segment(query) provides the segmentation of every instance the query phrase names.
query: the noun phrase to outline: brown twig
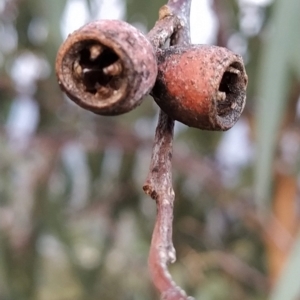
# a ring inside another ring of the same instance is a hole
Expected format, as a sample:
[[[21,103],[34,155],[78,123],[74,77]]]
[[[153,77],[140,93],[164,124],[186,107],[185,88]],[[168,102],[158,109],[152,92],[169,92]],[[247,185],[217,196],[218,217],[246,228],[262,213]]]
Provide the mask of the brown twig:
[[[173,205],[175,195],[172,186],[172,180],[171,167],[173,134],[174,122],[169,116],[160,110],[158,125],[156,131],[154,146],[151,161],[149,174],[143,189],[149,195],[156,201],[157,207],[157,218],[152,238],[149,259],[149,265],[152,278],[155,285],[165,299],[180,299],[185,294],[175,285],[167,268],[168,263],[173,263],[176,259],[175,250],[173,246],[172,237]]]
[[[162,299],[169,300],[180,300],[192,299],[191,297],[187,297],[186,293],[174,282],[167,268],[167,264],[175,262],[176,255],[172,240],[173,207],[175,196],[172,185],[172,148],[173,138],[174,120],[161,110],[159,115],[159,119],[156,132],[149,173],[146,182],[143,187],[144,191],[156,201],[157,207],[157,217],[151,243],[149,258],[149,267],[154,284],[159,291]],[[158,48],[162,47],[166,42],[169,37],[171,46],[177,44],[186,45],[190,43],[189,22],[190,8],[191,0],[169,0],[167,5],[163,6],[160,10],[159,15],[159,19],[154,28],[149,32],[148,37],[154,46]]]

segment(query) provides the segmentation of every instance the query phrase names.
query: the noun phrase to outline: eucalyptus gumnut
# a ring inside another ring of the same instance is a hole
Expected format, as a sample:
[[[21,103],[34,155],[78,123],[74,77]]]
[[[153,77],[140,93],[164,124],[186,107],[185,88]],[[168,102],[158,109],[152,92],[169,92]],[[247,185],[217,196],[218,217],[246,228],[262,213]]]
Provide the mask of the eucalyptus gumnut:
[[[141,103],[143,96],[150,92],[155,82],[157,74],[157,64],[154,50],[150,42],[142,33],[132,26],[122,21],[116,20],[99,20],[90,23],[77,30],[69,36],[59,49],[56,61],[56,72],[59,84],[62,90],[75,102],[80,106],[95,113],[103,115],[117,115],[127,112],[131,110]]]
[[[221,47],[204,45],[192,45],[183,47],[175,46],[163,50],[157,49],[158,69],[158,75],[156,83],[152,91],[153,97],[162,110],[174,119],[192,127],[209,130],[227,130],[233,126],[239,118],[245,106],[246,94],[246,89],[248,80],[242,58],[238,55],[225,48]]]

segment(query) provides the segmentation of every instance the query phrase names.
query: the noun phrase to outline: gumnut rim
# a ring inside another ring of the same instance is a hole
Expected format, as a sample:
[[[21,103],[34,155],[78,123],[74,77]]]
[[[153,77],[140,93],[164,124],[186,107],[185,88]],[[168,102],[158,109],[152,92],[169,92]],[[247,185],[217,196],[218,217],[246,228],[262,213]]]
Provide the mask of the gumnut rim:
[[[156,83],[152,91],[153,97],[162,110],[168,114],[174,119],[192,127],[209,130],[228,130],[237,122],[244,108],[246,99],[246,89],[248,81],[242,58],[242,57],[225,48],[221,47],[204,45],[192,45],[190,46],[176,46],[161,50],[157,49],[158,69],[158,75]]]
[[[69,36],[59,49],[56,61],[56,72],[61,89],[75,102],[80,106],[95,113],[105,115],[117,115],[127,112],[131,110],[141,103],[143,96],[150,92],[155,82],[157,74],[157,66],[155,52],[149,40],[140,32],[134,27],[127,23],[117,20],[100,20],[89,23],[77,30]]]

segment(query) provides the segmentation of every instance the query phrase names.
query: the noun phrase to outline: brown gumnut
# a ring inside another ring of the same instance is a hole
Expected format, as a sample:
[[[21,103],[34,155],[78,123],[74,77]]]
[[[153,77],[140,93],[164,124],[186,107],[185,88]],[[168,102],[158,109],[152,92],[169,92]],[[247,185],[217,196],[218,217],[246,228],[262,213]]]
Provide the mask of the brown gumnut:
[[[163,50],[157,49],[158,69],[158,77],[152,92],[155,100],[161,108],[164,111],[174,119],[192,127],[209,130],[227,130],[233,126],[239,118],[245,106],[246,94],[246,89],[248,80],[242,59],[239,55],[233,53],[229,50],[221,47],[202,45],[193,45],[184,47],[176,46]]]
[[[127,112],[131,110],[141,103],[142,98],[153,88],[157,74],[157,64],[154,49],[146,37],[134,27],[122,21],[116,20],[98,20],[90,23],[82,27],[70,35],[60,48],[57,55],[56,64],[56,72],[61,89],[75,102],[82,107],[98,114],[107,115],[117,115]]]

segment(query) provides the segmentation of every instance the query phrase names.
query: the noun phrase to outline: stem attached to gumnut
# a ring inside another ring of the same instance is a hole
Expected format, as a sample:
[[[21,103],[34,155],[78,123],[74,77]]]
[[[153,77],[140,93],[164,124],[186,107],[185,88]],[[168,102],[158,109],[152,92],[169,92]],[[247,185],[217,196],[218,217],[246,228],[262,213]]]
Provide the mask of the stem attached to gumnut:
[[[161,299],[168,300],[191,300],[192,298],[187,296],[184,290],[177,286],[167,268],[168,264],[176,261],[176,253],[172,241],[173,209],[175,196],[172,185],[172,150],[173,138],[174,120],[160,109],[159,119],[156,131],[154,145],[151,160],[149,173],[146,182],[143,187],[145,193],[149,195],[156,201],[157,209],[157,217],[151,243],[148,263],[154,285],[159,291],[161,295]],[[154,28],[149,32],[148,37],[153,45],[157,48],[162,47],[169,38],[171,45],[179,44],[186,45],[190,44],[189,25],[190,6],[191,0],[169,0],[168,4],[161,8],[159,14],[159,19]]]

